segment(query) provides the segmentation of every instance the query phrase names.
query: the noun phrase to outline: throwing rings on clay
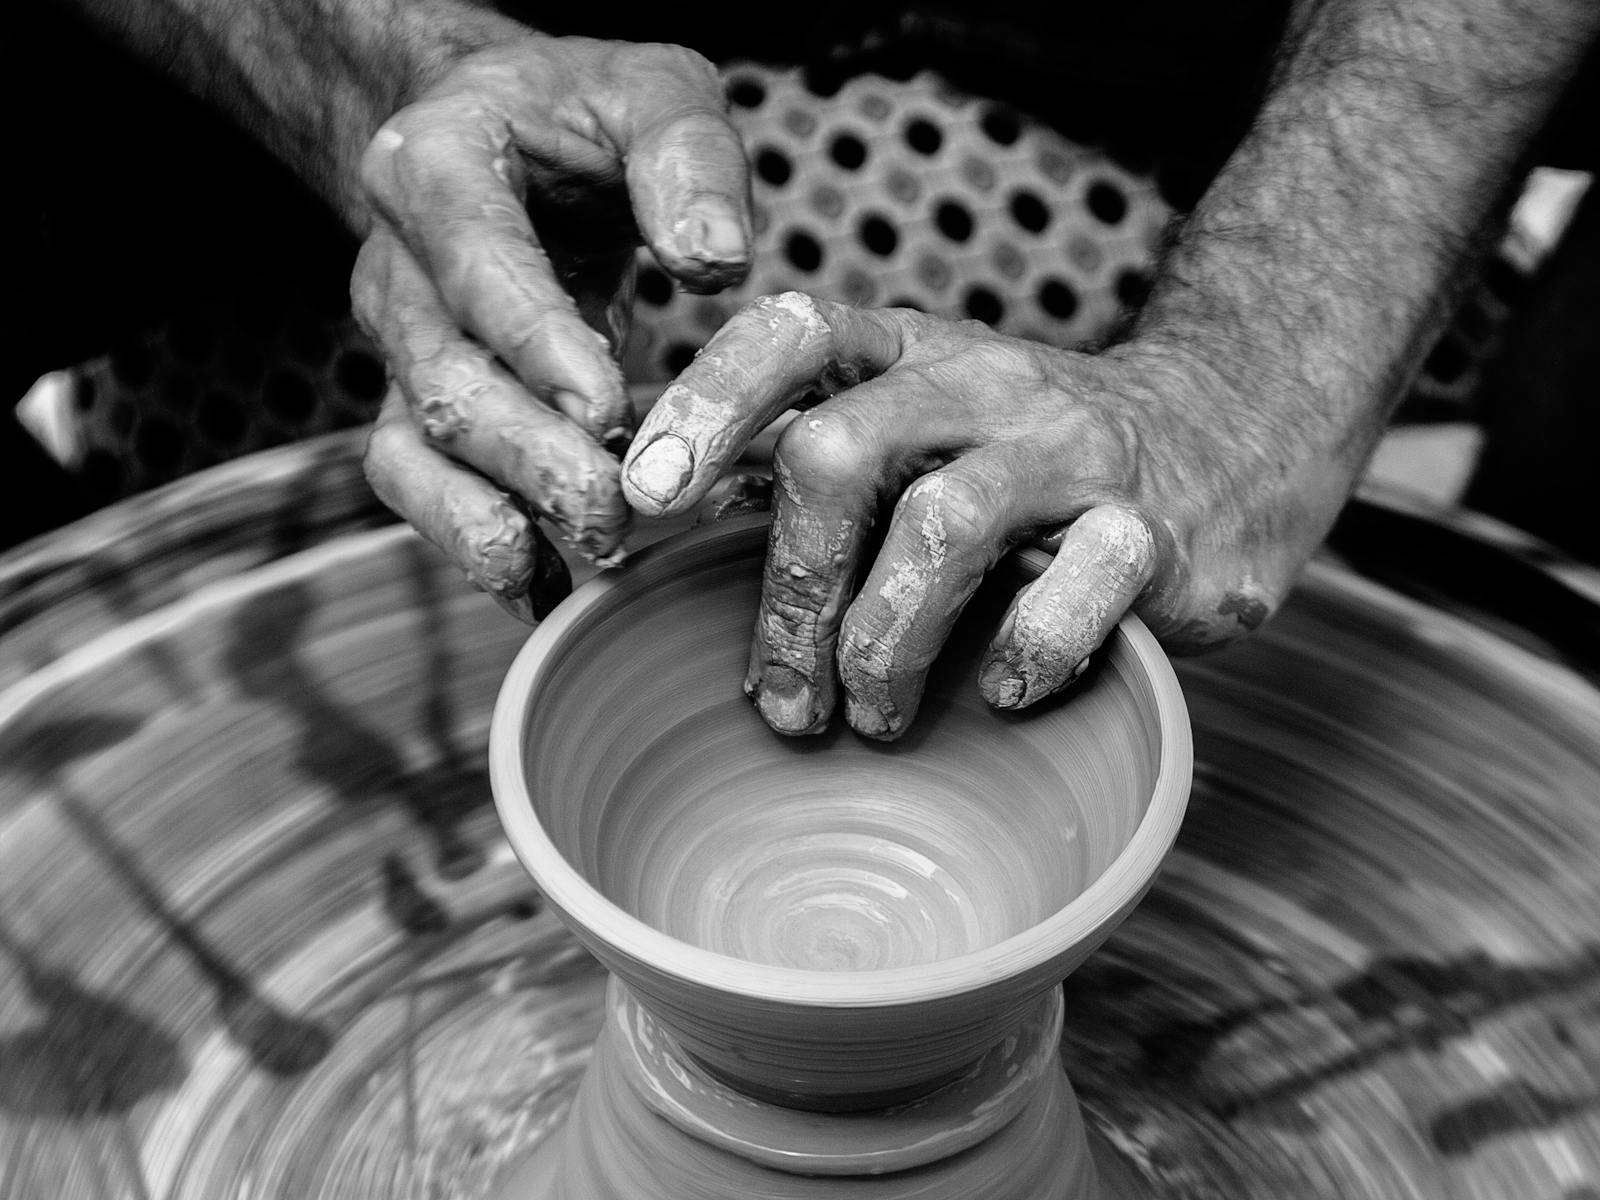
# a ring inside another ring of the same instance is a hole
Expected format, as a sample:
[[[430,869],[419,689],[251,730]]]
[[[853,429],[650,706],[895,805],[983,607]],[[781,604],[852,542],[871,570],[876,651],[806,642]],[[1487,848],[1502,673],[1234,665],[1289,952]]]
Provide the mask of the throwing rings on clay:
[[[703,1063],[759,1095],[804,1097],[812,1107],[881,1107],[968,1065],[1098,945],[1147,888],[1180,826],[1192,765],[1187,717],[1174,674],[1154,640],[1134,619],[1117,631],[1096,674],[1073,699],[1013,717],[991,711],[976,693],[977,659],[1011,592],[1000,578],[974,601],[932,674],[917,727],[897,744],[874,743],[839,728],[819,738],[785,739],[768,730],[741,692],[767,527],[759,518],[728,522],[646,549],[632,564],[587,583],[532,635],[506,677],[491,734],[491,774],[503,825],[543,892],[584,942]]]
[[[1071,699],[1012,717],[991,710],[976,693],[979,657],[1025,570],[996,572],[958,624],[932,674],[915,732],[889,746],[839,729],[818,739],[786,739],[766,728],[740,689],[767,544],[765,519],[730,521],[661,543],[582,587],[533,633],[507,675],[490,734],[491,772],[498,808],[514,849],[575,934],[627,986],[601,1042],[632,1070],[591,1077],[584,1089],[634,1087],[677,1128],[732,1155],[723,1163],[610,1097],[579,1100],[578,1118],[594,1121],[604,1103],[629,1142],[657,1137],[657,1156],[696,1157],[701,1182],[661,1197],[765,1194],[740,1157],[796,1175],[772,1194],[848,1195],[798,1178],[921,1171],[912,1193],[884,1179],[878,1195],[1066,1197],[1064,1161],[1086,1166],[1081,1141],[1048,1131],[1048,1152],[986,1141],[1057,1083],[1018,1089],[1010,1079],[1023,1065],[984,1066],[1014,1054],[1050,991],[1111,932],[1148,888],[1180,825],[1193,769],[1188,720],[1174,673],[1152,636],[1130,617]],[[631,1187],[611,1176],[617,1157],[581,1131],[567,1140],[597,1161],[564,1172],[563,1200],[625,1197]],[[960,1150],[969,1151],[960,1184],[924,1179]],[[834,1113],[835,1146],[819,1139],[815,1112]],[[908,1155],[903,1126],[916,1120],[925,1128]],[[653,1172],[631,1184],[665,1186]]]

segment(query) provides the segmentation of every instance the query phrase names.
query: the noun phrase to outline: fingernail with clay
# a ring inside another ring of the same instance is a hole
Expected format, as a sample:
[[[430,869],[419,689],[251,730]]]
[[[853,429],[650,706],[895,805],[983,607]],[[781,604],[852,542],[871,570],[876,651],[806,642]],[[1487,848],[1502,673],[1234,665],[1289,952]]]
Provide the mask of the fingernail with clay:
[[[683,257],[709,264],[741,265],[748,261],[749,253],[742,224],[735,212],[723,203],[703,202],[692,207],[674,230],[676,248]]]
[[[693,452],[688,443],[678,435],[667,433],[637,451],[625,470],[625,480],[635,505],[651,515],[658,515],[677,499],[692,477],[694,466]]]
[[[815,731],[819,720],[814,691],[809,680],[791,668],[773,665],[763,672],[755,688],[753,697],[763,718],[770,727],[785,734],[802,734]]]
[[[1003,658],[996,657],[982,668],[979,680],[980,692],[994,708],[1011,709],[1020,707],[1026,693],[1026,683]]]
[[[845,699],[845,712],[847,723],[857,732],[865,736],[880,740],[891,740],[897,737],[901,731],[901,722],[897,716],[885,713],[877,707],[859,700],[853,695],[847,693]]]

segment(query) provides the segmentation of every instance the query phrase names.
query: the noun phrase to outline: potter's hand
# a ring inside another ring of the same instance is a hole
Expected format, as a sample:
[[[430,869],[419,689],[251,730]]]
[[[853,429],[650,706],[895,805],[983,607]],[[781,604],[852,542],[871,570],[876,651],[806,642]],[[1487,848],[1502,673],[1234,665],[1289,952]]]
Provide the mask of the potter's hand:
[[[977,322],[954,323],[906,310],[862,311],[793,293],[761,299],[736,315],[652,409],[624,465],[624,488],[634,505],[651,514],[679,513],[697,500],[751,435],[807,392],[832,395],[790,423],[775,448],[774,521],[746,688],[771,726],[785,733],[815,733],[825,726],[842,683],[846,720],[868,737],[895,738],[916,713],[927,671],[965,603],[997,560],[1018,541],[1066,526],[1053,565],[1019,594],[994,635],[979,678],[984,697],[999,708],[1022,708],[1071,682],[1123,613],[1134,607],[1173,650],[1204,650],[1258,626],[1277,603],[1347,492],[1351,471],[1307,438],[1249,417],[1237,393],[1201,363],[1166,346],[1129,344],[1096,358],[997,335]],[[870,530],[888,524],[875,555]]]
[[[1333,517],[1427,346],[1525,148],[1600,31],[1600,6],[1578,0],[1533,0],[1512,8],[1486,0],[1344,0],[1293,7],[1278,67],[1256,122],[1177,236],[1127,342],[1098,358],[1055,351],[903,312],[858,312],[790,297],[766,301],[735,319],[650,415],[625,465],[628,499],[649,513],[680,511],[760,423],[808,389],[834,396],[786,430],[777,457],[775,524],[748,682],[770,724],[789,733],[819,729],[835,703],[834,648],[850,723],[870,736],[893,737],[912,719],[928,663],[982,574],[1016,538],[1069,523],[1053,566],[1021,596],[994,636],[980,685],[995,704],[1023,706],[1067,682],[1121,612],[1132,606],[1174,650],[1204,649],[1263,621]],[[894,503],[883,545],[870,564],[866,529]]]
[[[394,380],[368,454],[368,472],[380,495],[461,563],[471,578],[525,618],[533,614],[530,585],[565,577],[529,516],[547,516],[591,559],[616,557],[627,521],[613,459],[599,444],[630,432],[632,417],[610,351],[619,344],[631,295],[631,251],[641,235],[665,268],[691,289],[711,291],[743,276],[749,259],[748,187],[743,149],[725,118],[721,86],[708,62],[684,48],[546,37],[474,0],[68,0],[104,32],[228,113],[326,199],[365,241],[351,288],[358,317],[384,348]]]
[[[748,186],[742,145],[724,116],[721,84],[709,63],[683,48],[549,38],[521,30],[462,56],[421,96],[382,125],[365,153],[360,174],[375,216],[352,279],[356,313],[390,360],[393,381],[369,447],[366,473],[382,499],[455,558],[472,580],[527,620],[542,606],[529,587],[545,577],[552,553],[531,517],[546,516],[587,556],[602,563],[619,557],[628,518],[611,452],[633,433],[633,415],[612,353],[623,343],[632,296],[633,250],[641,235],[663,267],[691,290],[713,291],[744,276],[749,260]]]

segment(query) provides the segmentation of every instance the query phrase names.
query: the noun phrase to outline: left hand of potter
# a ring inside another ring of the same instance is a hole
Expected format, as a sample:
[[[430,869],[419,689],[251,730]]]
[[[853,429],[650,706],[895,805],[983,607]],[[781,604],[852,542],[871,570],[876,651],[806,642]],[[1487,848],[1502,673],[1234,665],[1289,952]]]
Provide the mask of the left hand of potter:
[[[1148,339],[1092,357],[998,335],[976,322],[955,323],[907,310],[860,310],[790,293],[757,301],[734,318],[656,404],[624,463],[623,486],[630,503],[652,516],[683,512],[700,498],[751,437],[782,411],[811,394],[829,397],[790,424],[775,449],[774,521],[746,688],[774,729],[795,735],[824,729],[842,683],[847,722],[864,735],[891,740],[904,732],[917,710],[927,672],[963,606],[998,559],[1021,540],[1066,527],[1053,564],[1014,600],[987,650],[979,685],[991,705],[1022,708],[1062,688],[1081,673],[1088,657],[1131,606],[1175,652],[1210,649],[1262,624],[1344,501],[1357,464],[1319,444],[1309,425],[1288,423],[1179,348]],[[892,509],[881,546],[873,559],[871,528]]]

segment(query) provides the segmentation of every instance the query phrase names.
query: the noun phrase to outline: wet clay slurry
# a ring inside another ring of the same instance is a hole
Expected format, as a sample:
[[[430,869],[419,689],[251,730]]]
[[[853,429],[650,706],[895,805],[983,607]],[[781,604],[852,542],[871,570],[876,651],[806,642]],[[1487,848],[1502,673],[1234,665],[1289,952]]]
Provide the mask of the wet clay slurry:
[[[932,678],[917,729],[891,746],[840,731],[799,741],[770,732],[738,689],[767,538],[758,520],[727,524],[665,543],[579,592],[531,638],[506,678],[490,736],[495,799],[514,848],[571,929],[616,975],[606,1026],[563,1132],[519,1178],[527,1200],[723,1197],[989,1197],[993,1200],[1093,1200],[1099,1193],[1078,1107],[1057,1061],[1059,982],[1133,909],[1175,836],[1191,779],[1187,719],[1170,665],[1136,621],[1119,631],[1073,701],[1012,718],[990,711],[975,689],[984,636],[1021,578],[1001,579],[979,597]]]

